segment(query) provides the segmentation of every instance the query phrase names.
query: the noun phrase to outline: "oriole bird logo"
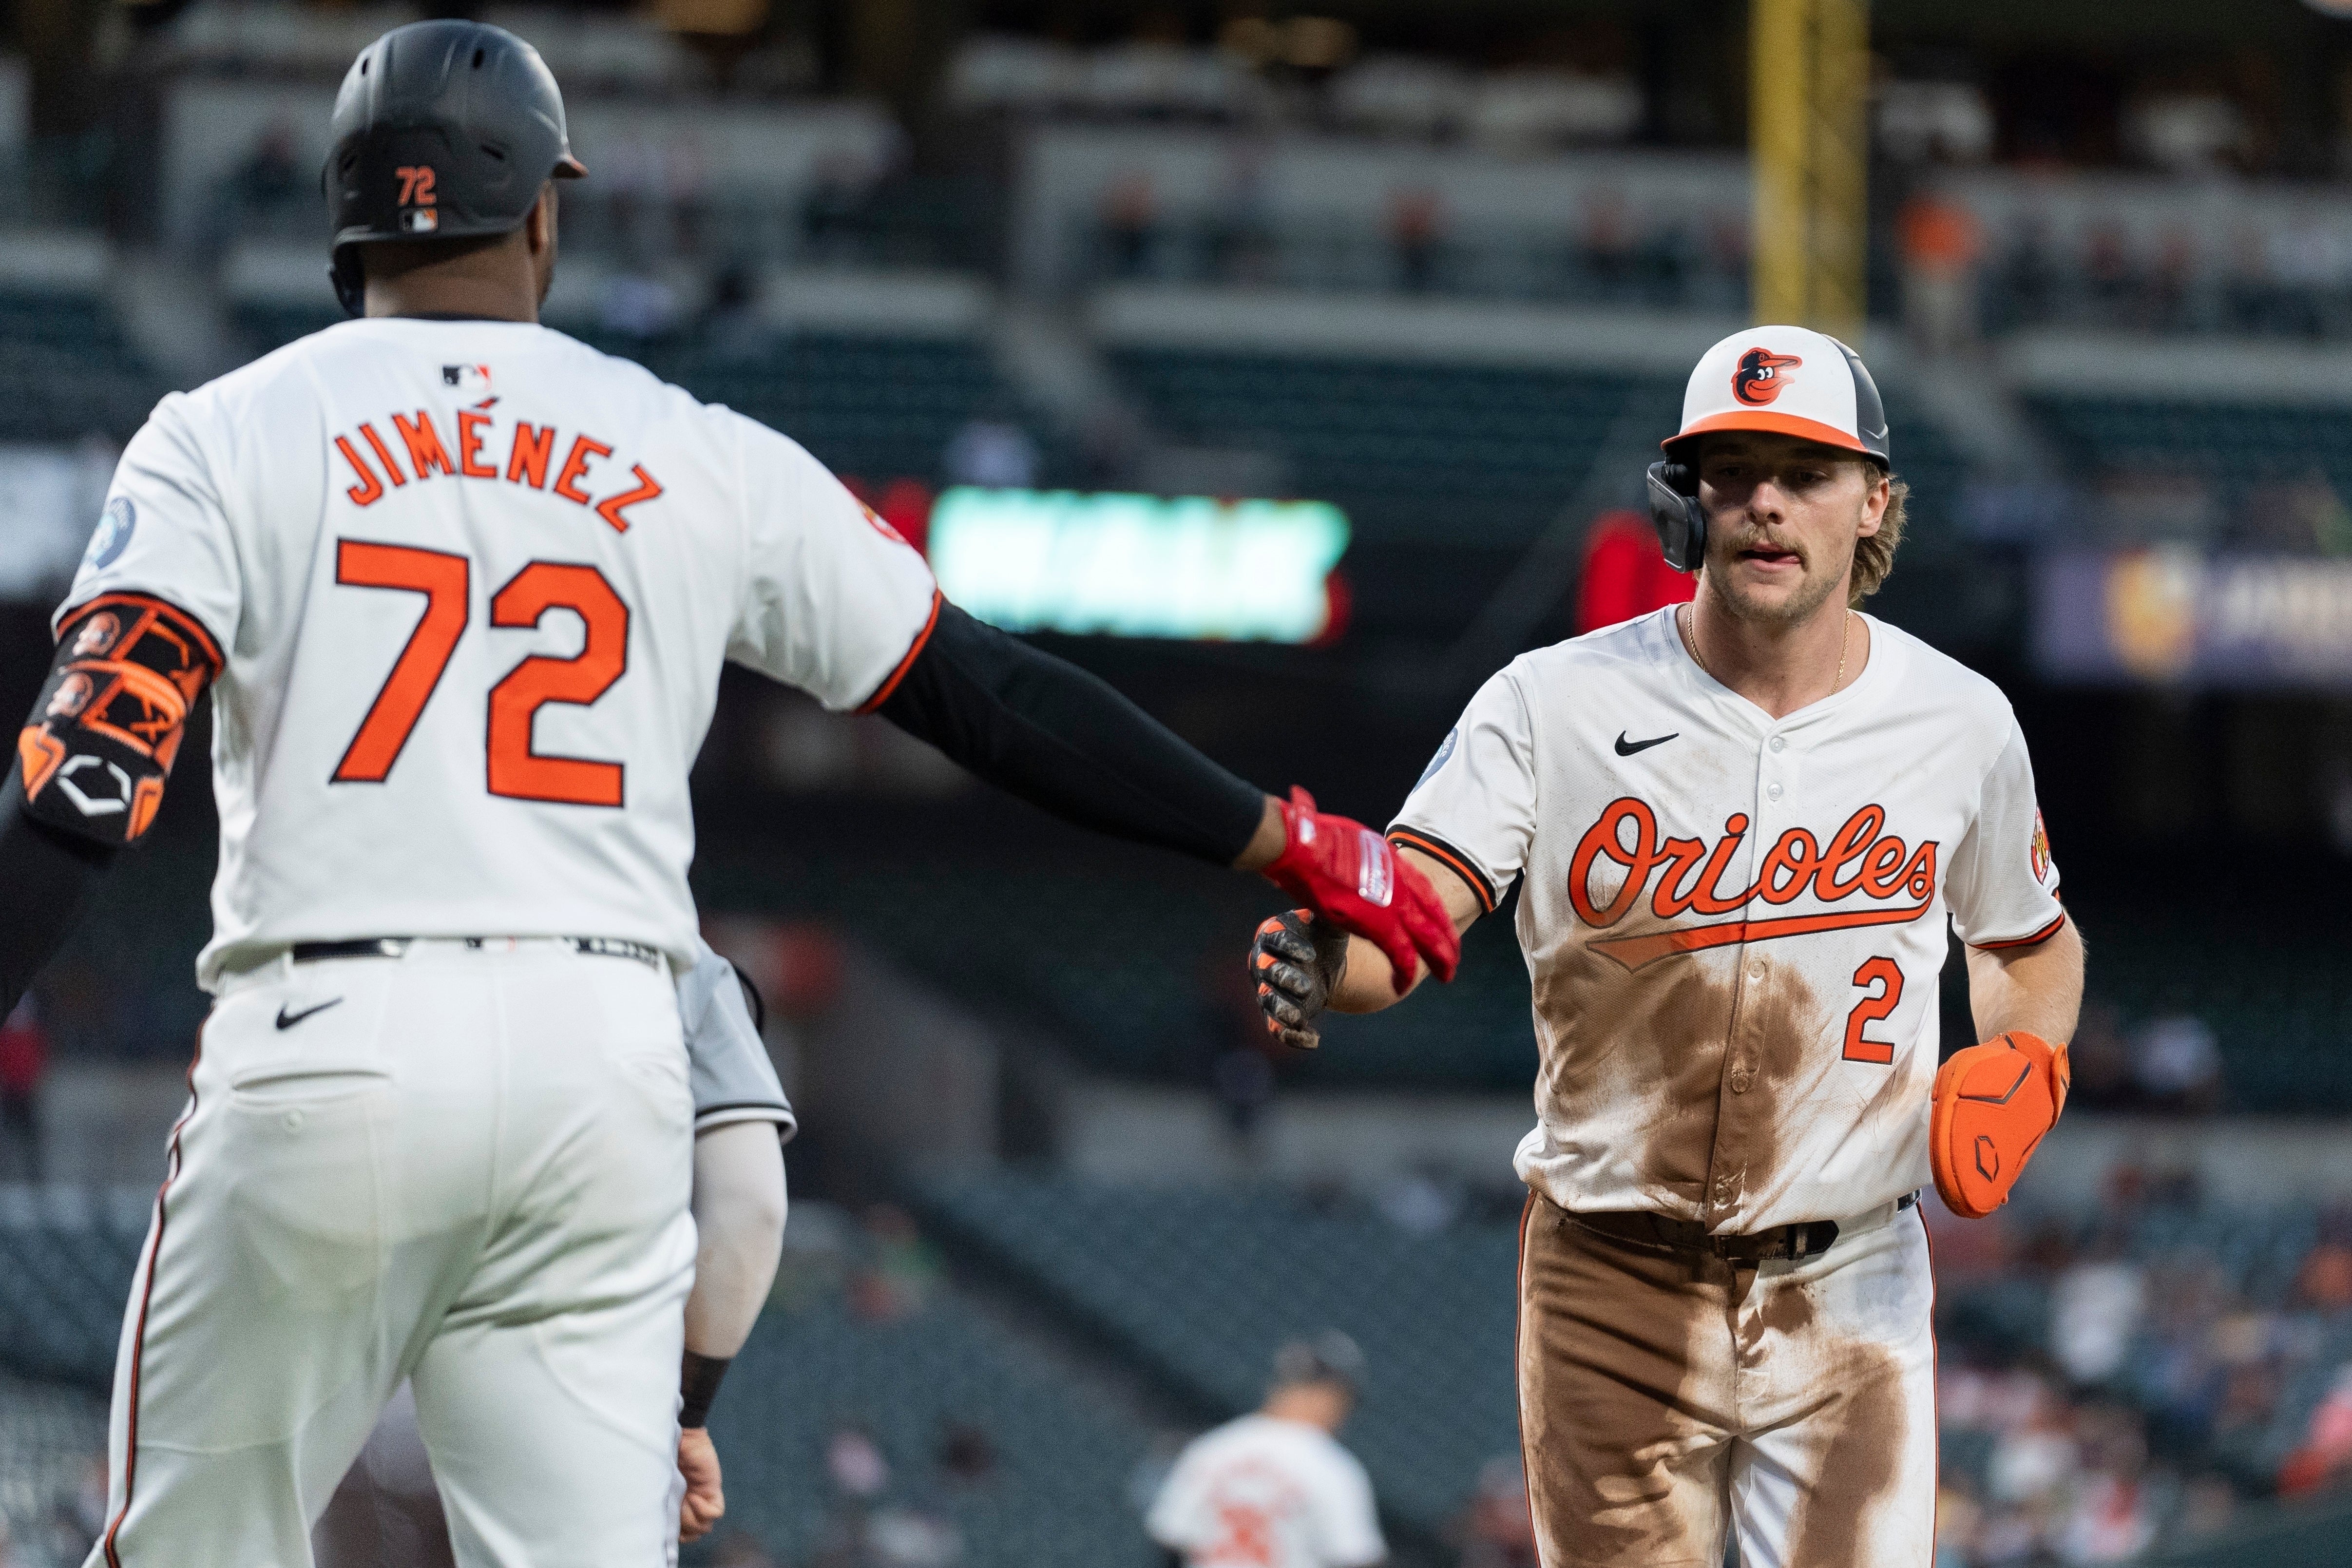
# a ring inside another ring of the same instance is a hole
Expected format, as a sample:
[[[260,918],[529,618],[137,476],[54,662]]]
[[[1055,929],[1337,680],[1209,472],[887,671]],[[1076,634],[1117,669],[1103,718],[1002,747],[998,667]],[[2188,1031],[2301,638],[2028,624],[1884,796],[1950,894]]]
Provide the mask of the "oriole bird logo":
[[[1779,373],[1784,368],[1799,366],[1803,363],[1800,356],[1777,354],[1761,348],[1752,348],[1740,356],[1733,379],[1733,394],[1741,403],[1753,406],[1762,406],[1773,402],[1788,383]]]

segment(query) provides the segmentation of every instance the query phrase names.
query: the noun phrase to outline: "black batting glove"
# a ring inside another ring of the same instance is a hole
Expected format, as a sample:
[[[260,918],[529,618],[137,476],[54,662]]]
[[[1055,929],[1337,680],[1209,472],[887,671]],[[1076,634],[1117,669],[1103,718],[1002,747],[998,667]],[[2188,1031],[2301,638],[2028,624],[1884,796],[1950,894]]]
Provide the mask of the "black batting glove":
[[[1320,1034],[1314,1022],[1325,1009],[1344,972],[1349,935],[1330,921],[1318,921],[1313,911],[1301,909],[1271,917],[1257,929],[1249,957],[1251,975],[1267,1030],[1285,1045],[1300,1050],[1318,1047]]]

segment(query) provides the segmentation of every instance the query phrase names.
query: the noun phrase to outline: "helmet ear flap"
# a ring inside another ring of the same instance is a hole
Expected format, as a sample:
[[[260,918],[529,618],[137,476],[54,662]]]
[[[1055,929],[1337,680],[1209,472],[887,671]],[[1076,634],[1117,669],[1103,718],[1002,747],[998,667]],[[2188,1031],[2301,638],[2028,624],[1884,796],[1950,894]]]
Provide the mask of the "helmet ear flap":
[[[359,258],[359,247],[348,245],[335,247],[331,255],[329,275],[339,302],[349,317],[359,318],[364,315],[364,273]]]
[[[1686,573],[1698,570],[1705,558],[1706,523],[1698,498],[1698,479],[1696,471],[1686,464],[1662,460],[1648,466],[1646,484],[1652,519],[1658,532],[1664,558],[1671,566]]]

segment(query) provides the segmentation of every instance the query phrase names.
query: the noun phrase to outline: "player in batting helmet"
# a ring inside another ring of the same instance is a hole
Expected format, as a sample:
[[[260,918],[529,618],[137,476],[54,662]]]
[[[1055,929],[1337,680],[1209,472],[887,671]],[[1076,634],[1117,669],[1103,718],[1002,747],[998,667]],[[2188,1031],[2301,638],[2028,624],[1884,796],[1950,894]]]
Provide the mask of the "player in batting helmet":
[[[364,280],[358,247],[383,242],[484,238],[509,234],[524,223],[550,178],[583,178],[587,170],[571,153],[563,102],[556,81],[533,46],[499,27],[468,21],[417,22],[386,33],[360,55],[341,83],[331,119],[331,148],[322,175],[335,225],[331,275],[343,309],[355,317],[363,311]]]

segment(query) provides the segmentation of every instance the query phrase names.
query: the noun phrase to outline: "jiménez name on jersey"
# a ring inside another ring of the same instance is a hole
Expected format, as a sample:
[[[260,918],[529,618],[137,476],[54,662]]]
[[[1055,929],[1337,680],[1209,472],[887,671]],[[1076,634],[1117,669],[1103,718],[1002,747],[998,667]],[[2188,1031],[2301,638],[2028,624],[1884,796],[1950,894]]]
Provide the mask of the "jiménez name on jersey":
[[[406,470],[375,421],[362,421],[354,432],[335,435],[331,441],[359,479],[344,491],[354,506],[365,508],[383,499],[391,489],[440,476],[503,482],[544,490],[592,510],[618,533],[628,531],[627,509],[662,496],[665,489],[641,463],[630,465],[635,485],[598,498],[583,486],[596,481],[591,468],[613,457],[614,447],[583,433],[574,433],[560,466],[553,459],[560,442],[557,426],[517,420],[504,439],[503,461],[498,453],[499,433],[488,406],[478,405],[455,413],[454,458],[429,410],[389,414],[384,419],[408,457]],[[354,443],[354,436],[373,453],[382,475]]]

